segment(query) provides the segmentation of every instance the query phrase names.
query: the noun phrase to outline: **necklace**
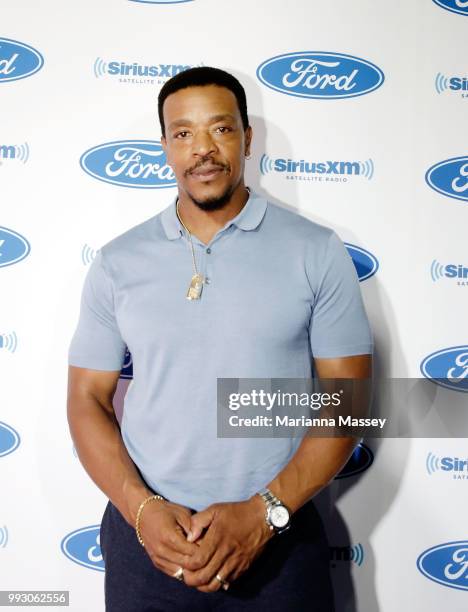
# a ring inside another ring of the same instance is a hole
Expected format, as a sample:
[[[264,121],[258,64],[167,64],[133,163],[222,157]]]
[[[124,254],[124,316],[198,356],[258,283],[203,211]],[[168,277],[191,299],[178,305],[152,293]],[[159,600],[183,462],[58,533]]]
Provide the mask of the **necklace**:
[[[177,198],[176,207],[176,213],[179,220],[182,225],[188,234],[190,243],[194,273],[191,280],[186,296],[187,299],[192,300],[200,299],[203,287],[204,278],[202,274],[199,273],[197,268],[194,248],[192,239],[192,235],[185,225],[180,217],[178,207],[179,201]]]

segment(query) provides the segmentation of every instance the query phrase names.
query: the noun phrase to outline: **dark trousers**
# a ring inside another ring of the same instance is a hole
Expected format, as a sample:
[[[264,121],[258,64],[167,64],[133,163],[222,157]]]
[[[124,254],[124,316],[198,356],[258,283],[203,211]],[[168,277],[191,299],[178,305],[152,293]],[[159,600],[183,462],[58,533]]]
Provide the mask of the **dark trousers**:
[[[105,565],[105,594],[106,612],[212,612],[242,612],[264,610],[271,612],[334,612],[334,607],[329,565],[329,548],[321,520],[313,503],[309,502],[293,515],[290,529],[273,537],[260,555],[240,578],[232,582],[227,592],[222,589],[214,593],[204,593],[179,581],[156,568],[144,549],[138,542],[134,528],[129,525],[114,505],[109,501],[102,518],[100,542]]]

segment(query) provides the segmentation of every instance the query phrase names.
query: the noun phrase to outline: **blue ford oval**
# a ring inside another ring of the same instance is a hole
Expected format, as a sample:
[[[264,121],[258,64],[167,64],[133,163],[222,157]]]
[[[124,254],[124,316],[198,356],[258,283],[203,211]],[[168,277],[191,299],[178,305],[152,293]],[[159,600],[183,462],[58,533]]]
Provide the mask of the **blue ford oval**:
[[[420,366],[421,371],[423,375],[441,386],[457,391],[468,392],[468,345],[462,345],[453,347],[445,348],[432,353],[423,360]]]
[[[290,53],[273,57],[263,62],[257,69],[257,77],[265,86],[282,93],[305,98],[324,99],[349,98],[367,94],[381,86],[384,81],[384,74],[382,70],[369,61],[353,56],[341,53],[305,51]]]
[[[344,467],[335,477],[336,480],[353,476],[363,472],[371,466],[373,462],[374,456],[370,448],[362,443],[359,443],[354,450],[350,458]]]
[[[80,158],[80,165],[85,172],[94,178],[115,185],[127,187],[152,189],[172,187],[176,185],[175,175],[167,163],[165,154],[159,141],[145,140],[124,140],[106,143],[96,146],[86,151]]]
[[[124,379],[133,379],[133,362],[131,354],[127,346],[125,354],[123,366],[122,366],[119,378]]]
[[[368,251],[355,245],[348,243],[344,243],[352,259],[360,281],[364,281],[372,276],[377,272],[379,265],[377,258]]]
[[[446,196],[464,201],[468,201],[468,156],[463,156],[442,161],[430,167],[426,173],[425,178],[428,185],[436,191]]]
[[[0,38],[0,82],[8,82],[25,78],[31,76],[40,70],[44,63],[43,57],[39,51],[24,43],[15,40],[4,38]]]
[[[93,525],[75,530],[63,538],[61,544],[61,550],[69,559],[78,564],[91,569],[99,571],[105,571],[104,563],[100,546],[100,525]]]
[[[30,251],[30,243],[22,236],[13,230],[0,226],[0,267],[11,265],[17,263],[26,257]]]
[[[5,423],[0,421],[0,458],[11,453],[19,446],[20,442],[20,437],[18,433],[14,428],[9,425]]]
[[[461,590],[468,590],[468,540],[462,540],[460,541],[450,542],[441,544],[428,549],[421,554],[417,560],[417,567],[422,574],[429,579],[442,585]]]
[[[463,15],[468,16],[468,4],[467,0],[433,0],[436,4],[445,9],[449,11]]]

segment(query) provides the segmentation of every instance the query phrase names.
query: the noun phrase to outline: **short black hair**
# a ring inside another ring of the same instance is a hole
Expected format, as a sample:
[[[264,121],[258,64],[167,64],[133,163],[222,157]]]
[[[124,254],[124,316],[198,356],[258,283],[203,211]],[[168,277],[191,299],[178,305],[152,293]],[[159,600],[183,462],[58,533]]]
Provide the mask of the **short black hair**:
[[[199,67],[190,68],[177,74],[166,82],[161,89],[158,98],[158,112],[162,135],[165,137],[165,127],[163,113],[163,106],[165,101],[168,96],[182,89],[195,86],[200,86],[215,85],[229,89],[235,95],[239,109],[244,129],[245,131],[249,125],[246,96],[245,91],[238,79],[231,74],[218,68],[203,66]]]

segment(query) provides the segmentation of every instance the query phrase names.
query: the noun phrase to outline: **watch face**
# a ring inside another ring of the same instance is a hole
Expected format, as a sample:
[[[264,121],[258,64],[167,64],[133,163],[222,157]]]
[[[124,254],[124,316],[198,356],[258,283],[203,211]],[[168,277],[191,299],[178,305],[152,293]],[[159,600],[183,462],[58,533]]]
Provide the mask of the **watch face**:
[[[279,528],[283,528],[288,524],[289,520],[289,512],[285,506],[281,505],[277,505],[272,508],[270,514],[270,520],[274,527]]]

